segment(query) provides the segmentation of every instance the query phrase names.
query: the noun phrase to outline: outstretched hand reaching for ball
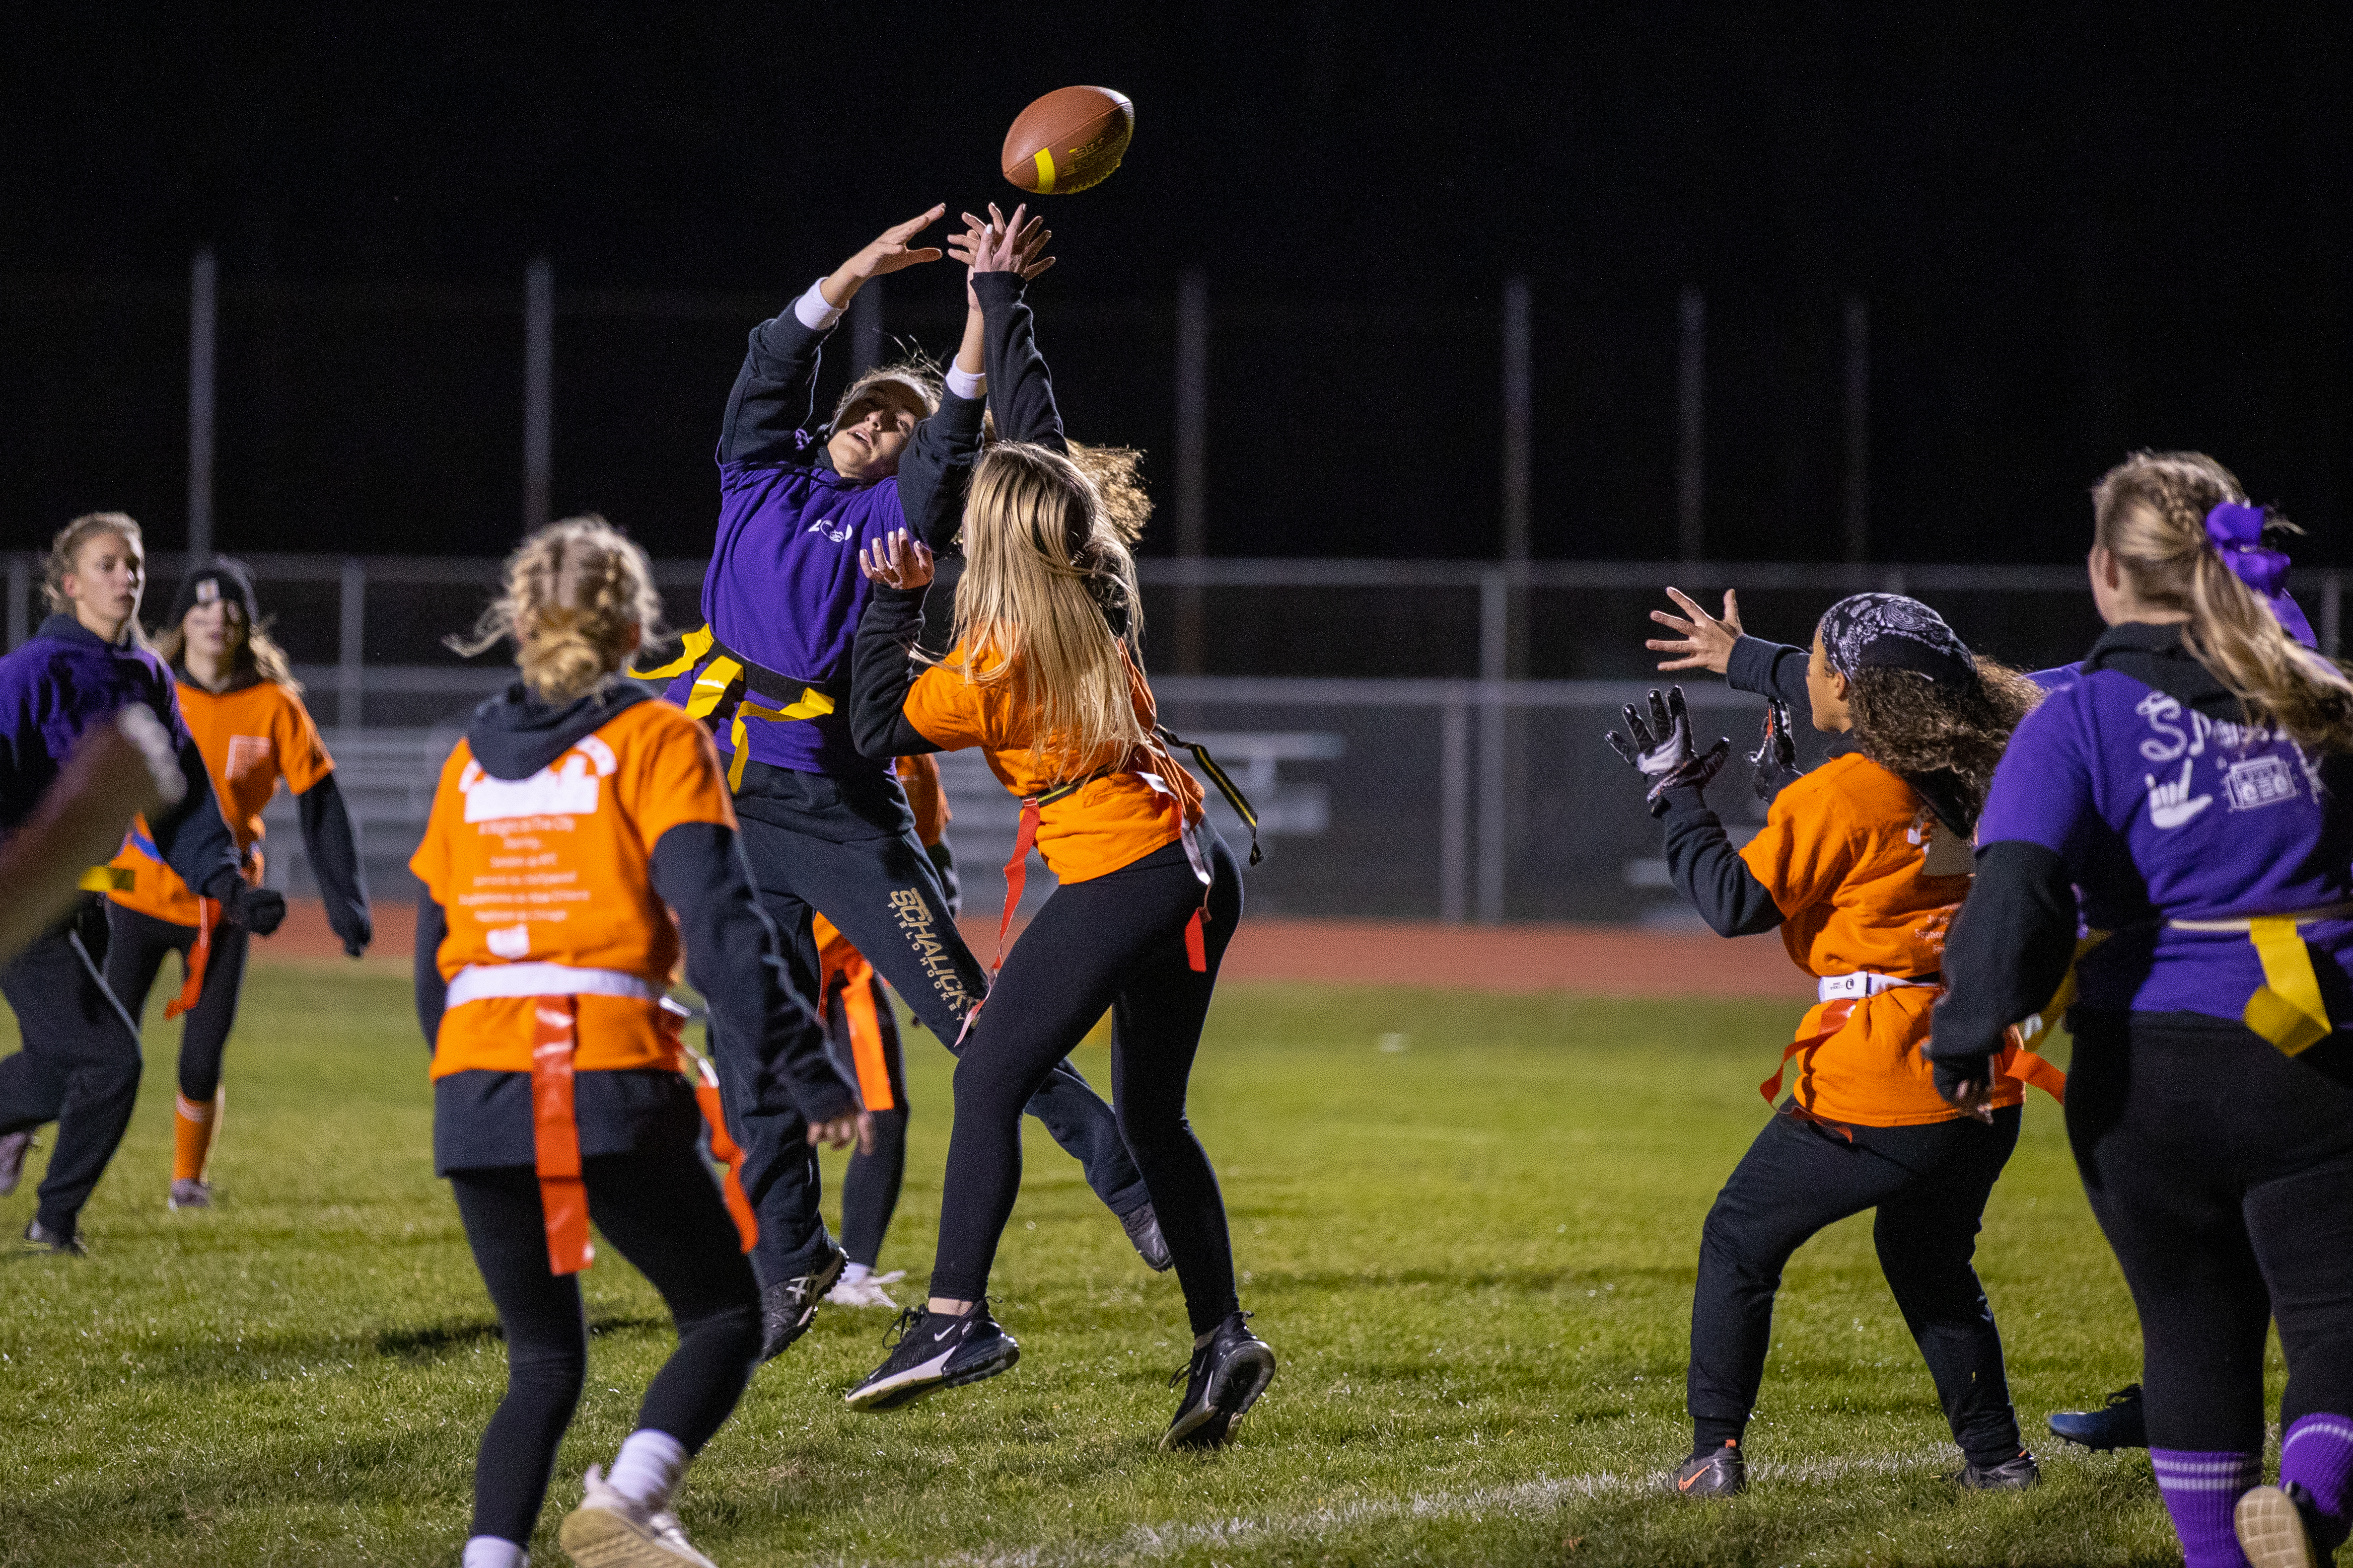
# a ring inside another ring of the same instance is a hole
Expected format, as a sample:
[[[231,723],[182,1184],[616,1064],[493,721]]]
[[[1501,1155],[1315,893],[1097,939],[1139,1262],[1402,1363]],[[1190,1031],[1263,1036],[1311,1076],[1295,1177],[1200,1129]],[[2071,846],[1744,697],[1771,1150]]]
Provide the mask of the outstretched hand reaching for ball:
[[[942,258],[944,252],[937,247],[920,247],[911,244],[915,236],[944,215],[944,204],[936,204],[922,215],[889,228],[838,268],[821,285],[821,292],[828,304],[837,310],[844,308],[862,285],[875,278]]]
[[[873,542],[860,553],[860,568],[865,578],[901,590],[915,590],[928,585],[934,577],[934,564],[933,552],[923,543],[912,538],[909,530],[902,529]]]
[[[983,271],[1017,271],[1026,283],[1053,267],[1056,258],[1045,251],[1053,233],[1044,228],[1042,216],[1019,223],[1027,208],[1017,208],[1013,220],[1008,220],[995,204],[990,204],[987,221],[967,211],[962,215],[966,230],[946,241],[949,253],[968,268],[966,289],[968,307],[977,312],[978,301],[970,286],[970,275]]]
[[[1726,590],[1722,619],[1710,616],[1694,600],[1671,585],[1664,590],[1686,614],[1688,620],[1657,609],[1649,613],[1651,620],[1683,634],[1680,638],[1651,638],[1644,644],[1649,650],[1679,656],[1661,662],[1657,668],[1663,672],[1702,668],[1719,675],[1726,673],[1733,646],[1745,634],[1735,591]]]

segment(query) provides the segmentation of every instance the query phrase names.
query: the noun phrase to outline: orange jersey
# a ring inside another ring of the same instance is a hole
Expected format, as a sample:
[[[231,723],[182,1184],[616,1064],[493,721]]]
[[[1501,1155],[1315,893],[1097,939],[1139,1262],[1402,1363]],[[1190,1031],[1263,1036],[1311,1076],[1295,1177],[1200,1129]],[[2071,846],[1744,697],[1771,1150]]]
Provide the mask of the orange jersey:
[[[208,770],[218,803],[245,859],[248,879],[259,887],[262,869],[259,845],[266,835],[261,815],[282,778],[292,794],[302,795],[332,772],[334,764],[311,718],[296,691],[267,680],[218,695],[182,679],[176,689],[183,715]],[[157,919],[190,926],[199,924],[199,899],[170,868],[138,846],[152,840],[142,818],[111,865],[132,872],[132,887],[109,895],[125,907]]]
[[[1968,875],[1928,875],[1925,865],[1936,837],[1947,831],[1905,780],[1858,752],[1834,758],[1783,788],[1770,808],[1767,826],[1738,855],[1783,913],[1782,938],[1794,963],[1816,977],[1866,972],[1909,978],[1938,973],[1948,927],[1969,887]],[[1930,1063],[1922,1054],[1937,985],[1894,988],[1858,1002],[1817,1003],[1798,1029],[1799,1041],[1821,1037],[1806,1051],[1794,1092],[1800,1107],[1827,1120],[1867,1126],[1913,1125],[1948,1120],[1962,1114],[1936,1094]],[[1993,1104],[2019,1104],[2023,1091],[2014,1080],[2003,1080]]]
[[[1050,750],[1041,758],[1031,751],[1035,731],[1032,716],[1008,681],[976,684],[964,678],[965,650],[960,647],[915,679],[902,705],[907,722],[942,750],[980,747],[994,775],[1018,797],[1038,796],[1071,781],[1089,780],[1074,792],[1040,808],[1036,847],[1060,882],[1078,882],[1114,871],[1177,840],[1180,833],[1168,797],[1139,775],[1152,773],[1175,795],[1189,826],[1203,816],[1201,785],[1157,745],[1137,748],[1124,759],[1112,752],[1086,759]],[[1148,685],[1124,651],[1134,710],[1147,735],[1153,731],[1156,710]]]
[[[471,967],[530,963],[602,972],[642,982],[644,995],[578,994],[576,1068],[586,1070],[670,1067],[676,1057],[675,1033],[659,1002],[681,951],[676,924],[649,880],[650,852],[670,827],[687,823],[737,825],[716,751],[708,731],[672,705],[650,700],[625,709],[527,780],[505,781],[488,776],[462,740],[444,763],[424,838],[409,865],[448,919],[436,963],[445,981]],[[464,1070],[531,1071],[534,1025],[532,997],[488,995],[448,1007],[443,1014],[431,1069],[436,1078]]]

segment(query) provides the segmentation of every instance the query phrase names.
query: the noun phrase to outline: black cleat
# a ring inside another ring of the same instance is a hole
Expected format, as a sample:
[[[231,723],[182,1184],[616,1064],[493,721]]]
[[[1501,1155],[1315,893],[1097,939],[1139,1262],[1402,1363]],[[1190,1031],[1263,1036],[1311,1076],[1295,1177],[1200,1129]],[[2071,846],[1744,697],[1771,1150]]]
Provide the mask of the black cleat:
[[[2101,1409],[2054,1413],[2047,1419],[2051,1431],[2063,1439],[2098,1451],[2147,1447],[2140,1384],[2134,1384],[2109,1394]]]
[[[902,1311],[893,1327],[899,1338],[882,1364],[845,1395],[845,1404],[859,1411],[878,1412],[897,1408],[944,1389],[961,1386],[988,1378],[1011,1368],[1019,1359],[1018,1344],[996,1323],[983,1302],[960,1316],[934,1313],[915,1306]]]
[[[84,1257],[88,1254],[87,1245],[78,1231],[60,1234],[50,1230],[36,1219],[28,1224],[14,1250],[21,1256]]]
[[[20,1183],[25,1163],[34,1141],[34,1134],[29,1129],[0,1137],[0,1197],[13,1194]]]
[[[1966,1489],[1978,1491],[2011,1491],[2030,1489],[2040,1485],[2042,1479],[2038,1463],[2030,1452],[2022,1450],[2014,1458],[1987,1468],[1967,1462],[1959,1471],[1947,1474],[1947,1479]]]
[[[1185,1397],[1160,1445],[1164,1450],[1217,1448],[1231,1440],[1234,1426],[1268,1387],[1276,1370],[1275,1353],[1244,1326],[1250,1313],[1237,1311],[1223,1321],[1212,1333],[1208,1343],[1196,1348],[1187,1365],[1169,1380],[1186,1383]]]
[[[1165,1272],[1173,1266],[1173,1259],[1158,1223],[1153,1205],[1148,1202],[1121,1217],[1123,1226],[1132,1244],[1148,1268],[1156,1272]]]
[[[808,1330],[822,1300],[839,1277],[847,1261],[845,1253],[837,1247],[809,1273],[783,1280],[764,1289],[762,1295],[763,1344],[760,1357],[763,1363],[781,1353]]]
[[[2325,1534],[2309,1494],[2299,1486],[2258,1486],[2240,1496],[2234,1508],[2234,1536],[2252,1568],[2327,1568],[2334,1560],[2333,1551],[2324,1544]]]
[[[1746,1461],[1736,1440],[1726,1439],[1717,1449],[1695,1451],[1672,1475],[1672,1488],[1678,1494],[1691,1498],[1726,1499],[1740,1495],[1746,1489]]]

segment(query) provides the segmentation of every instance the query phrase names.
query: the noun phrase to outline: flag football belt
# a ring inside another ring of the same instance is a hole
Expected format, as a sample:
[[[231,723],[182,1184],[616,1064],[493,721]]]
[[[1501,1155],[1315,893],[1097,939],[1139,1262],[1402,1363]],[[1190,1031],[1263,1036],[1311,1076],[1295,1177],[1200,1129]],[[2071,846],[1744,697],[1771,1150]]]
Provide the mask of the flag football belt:
[[[1217,787],[1249,831],[1250,838],[1248,864],[1253,868],[1261,863],[1262,856],[1259,842],[1259,818],[1247,798],[1203,744],[1184,740],[1164,726],[1155,726],[1155,734],[1168,745],[1187,750]]]
[[[813,719],[834,712],[843,692],[788,677],[744,657],[719,642],[708,624],[686,635],[681,656],[655,668],[628,668],[623,672],[632,679],[662,679],[695,670],[685,710],[690,717],[716,728],[724,709],[732,755],[727,776],[731,792],[739,790],[748,750],[746,721],[776,721]]]
[[[665,1031],[674,1049],[672,1067],[688,1080],[708,1129],[712,1154],[723,1163],[722,1194],[746,1254],[757,1244],[757,1220],[740,1182],[744,1154],[727,1131],[715,1070],[678,1037],[685,1012],[642,978],[621,972],[542,963],[466,966],[448,985],[446,1006],[493,997],[526,997],[533,1003],[531,1071],[534,1168],[539,1185],[551,1272],[559,1276],[579,1273],[594,1261],[575,1106],[578,997],[591,994],[660,1000]]]
[[[2304,924],[2353,919],[2353,901],[2287,913],[2219,920],[2169,920],[2170,928],[2193,932],[2246,933],[2260,959],[2265,982],[2248,999],[2242,1016],[2246,1026],[2285,1054],[2296,1056],[2333,1032],[2309,950],[2298,930]]]
[[[1819,977],[1818,982],[1818,1002],[1828,1003],[1843,999],[1862,999],[1892,989],[1905,987],[1937,987],[1943,984],[1940,973],[1910,978],[1858,971],[1852,973]]]

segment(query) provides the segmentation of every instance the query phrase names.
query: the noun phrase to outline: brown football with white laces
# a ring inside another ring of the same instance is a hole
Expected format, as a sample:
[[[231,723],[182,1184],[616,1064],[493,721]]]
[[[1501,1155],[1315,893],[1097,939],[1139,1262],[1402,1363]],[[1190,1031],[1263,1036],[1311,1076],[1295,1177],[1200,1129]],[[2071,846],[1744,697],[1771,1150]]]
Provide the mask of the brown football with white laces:
[[[1134,108],[1127,97],[1106,88],[1074,86],[1055,90],[1031,102],[1014,121],[1004,145],[1001,168],[1006,179],[1022,190],[1039,195],[1071,194],[1099,184],[1119,166],[1134,132]]]

